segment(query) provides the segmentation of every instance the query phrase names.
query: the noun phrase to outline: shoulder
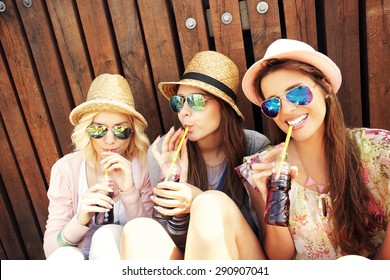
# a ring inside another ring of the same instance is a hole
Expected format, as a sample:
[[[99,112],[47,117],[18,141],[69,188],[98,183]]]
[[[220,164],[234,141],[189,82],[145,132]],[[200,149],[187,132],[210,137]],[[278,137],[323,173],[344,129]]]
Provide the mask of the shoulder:
[[[83,155],[80,151],[76,151],[68,154],[59,159],[53,166],[53,168],[69,168],[73,166],[79,166],[83,160],[84,159]]]
[[[382,129],[366,128],[354,128],[348,130],[349,134],[351,138],[357,145],[359,149],[364,150],[368,148],[376,147],[378,149],[390,149],[390,131]]]
[[[262,149],[266,146],[269,145],[270,142],[266,136],[256,131],[247,129],[244,129],[244,133],[246,141],[247,147],[247,154],[252,154]]]

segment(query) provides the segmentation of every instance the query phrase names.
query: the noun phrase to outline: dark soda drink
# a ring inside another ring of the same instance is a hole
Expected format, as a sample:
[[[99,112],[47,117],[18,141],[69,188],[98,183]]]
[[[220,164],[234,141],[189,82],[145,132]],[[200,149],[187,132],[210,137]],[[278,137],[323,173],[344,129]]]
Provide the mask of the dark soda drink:
[[[99,225],[110,224],[114,223],[114,207],[110,209],[109,212],[96,212],[95,215],[95,224]],[[108,192],[110,193],[106,194],[112,198],[114,193],[112,192]]]
[[[180,182],[181,167],[177,162],[179,158],[177,154],[172,152],[169,155],[168,160],[162,167],[162,175],[161,182],[163,181]],[[173,216],[166,215],[161,213],[155,209],[153,209],[153,218],[158,219],[166,220],[170,220]],[[166,199],[170,199],[165,197],[164,197],[156,195],[158,196],[157,197]],[[170,175],[166,178],[167,174]],[[169,208],[164,207],[168,210]]]
[[[114,206],[107,212],[96,212],[95,215],[95,224],[100,225],[110,224],[114,223]],[[99,175],[98,181],[99,183],[106,184],[110,185],[111,179],[108,175],[101,175],[100,177]],[[108,192],[107,195],[112,198],[114,196],[114,192]]]
[[[289,164],[286,162],[282,162],[283,165],[280,174],[279,178],[276,178],[276,170],[268,180],[268,193],[265,212],[265,220],[267,224],[279,226],[289,226],[289,212],[290,202],[288,193],[291,188],[291,178],[289,168]]]

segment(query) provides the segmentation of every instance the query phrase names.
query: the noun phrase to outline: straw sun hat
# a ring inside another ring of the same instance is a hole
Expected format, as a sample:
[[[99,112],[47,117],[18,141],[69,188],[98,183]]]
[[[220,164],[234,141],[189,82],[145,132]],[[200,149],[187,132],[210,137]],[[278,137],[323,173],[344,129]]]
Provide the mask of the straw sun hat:
[[[117,112],[127,114],[137,119],[147,128],[147,123],[143,116],[138,112],[136,111],[132,92],[128,83],[123,76],[116,74],[102,74],[95,78],[91,84],[87,96],[87,100],[83,103],[74,108],[71,112],[69,117],[70,121],[73,125],[77,124],[82,116],[87,113],[107,111],[108,112]]]
[[[321,71],[324,75],[326,79],[330,84],[334,93],[337,93],[341,85],[342,79],[340,70],[336,64],[327,56],[315,50],[309,45],[300,41],[289,39],[278,39],[269,46],[263,58],[255,63],[248,69],[243,78],[242,83],[243,92],[251,102],[259,106],[263,100],[260,96],[256,83],[260,83],[257,79],[259,72],[261,72],[266,65],[266,61],[272,59],[278,59],[282,60],[285,59],[299,61],[312,65]]]
[[[203,51],[197,53],[188,64],[182,77],[179,82],[162,82],[157,85],[161,93],[169,100],[172,96],[176,95],[179,85],[186,85],[199,88],[227,102],[243,120],[245,118],[238,108],[236,102],[236,96],[239,86],[239,72],[235,63],[226,56],[220,53],[213,51]]]

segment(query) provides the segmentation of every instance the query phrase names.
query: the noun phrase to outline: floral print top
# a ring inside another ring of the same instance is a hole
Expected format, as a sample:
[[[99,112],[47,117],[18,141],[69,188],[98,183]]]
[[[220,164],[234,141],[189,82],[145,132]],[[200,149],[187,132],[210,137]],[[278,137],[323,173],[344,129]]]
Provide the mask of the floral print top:
[[[333,246],[332,237],[332,228],[331,224],[332,216],[332,202],[329,195],[307,189],[293,181],[289,194],[290,204],[289,229],[294,241],[296,251],[295,254],[295,259],[336,259],[342,256],[341,251]],[[371,205],[370,209],[379,221],[384,221],[384,227],[370,229],[374,233],[371,241],[378,249],[385,235],[385,226],[390,220],[390,131],[378,129],[359,128],[349,130],[350,137],[357,143],[363,166],[361,173],[375,200],[375,205]],[[244,158],[244,163],[236,168],[239,175],[246,188],[251,187],[257,188],[254,183],[251,177],[253,173],[251,165],[258,160],[257,154]]]

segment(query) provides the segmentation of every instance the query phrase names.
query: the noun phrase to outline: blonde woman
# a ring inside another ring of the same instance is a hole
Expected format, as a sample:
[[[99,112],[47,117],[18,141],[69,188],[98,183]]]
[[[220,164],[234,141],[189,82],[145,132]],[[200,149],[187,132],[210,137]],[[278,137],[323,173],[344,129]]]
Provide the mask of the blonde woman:
[[[151,215],[153,204],[150,198],[152,192],[147,168],[146,155],[149,145],[149,141],[144,131],[147,126],[146,120],[135,108],[132,92],[125,78],[116,74],[102,74],[94,79],[89,89],[86,101],[72,110],[69,117],[71,122],[75,127],[71,137],[75,147],[75,151],[58,160],[52,168],[48,193],[49,203],[49,212],[44,239],[44,249],[46,256],[50,259],[70,258],[75,259],[119,259],[118,247],[123,224],[136,217],[147,217]],[[108,213],[111,209],[113,214],[112,224],[102,226],[95,223],[95,213]],[[98,182],[98,176],[104,173],[110,177],[108,186]],[[114,194],[109,196],[108,191]]]

